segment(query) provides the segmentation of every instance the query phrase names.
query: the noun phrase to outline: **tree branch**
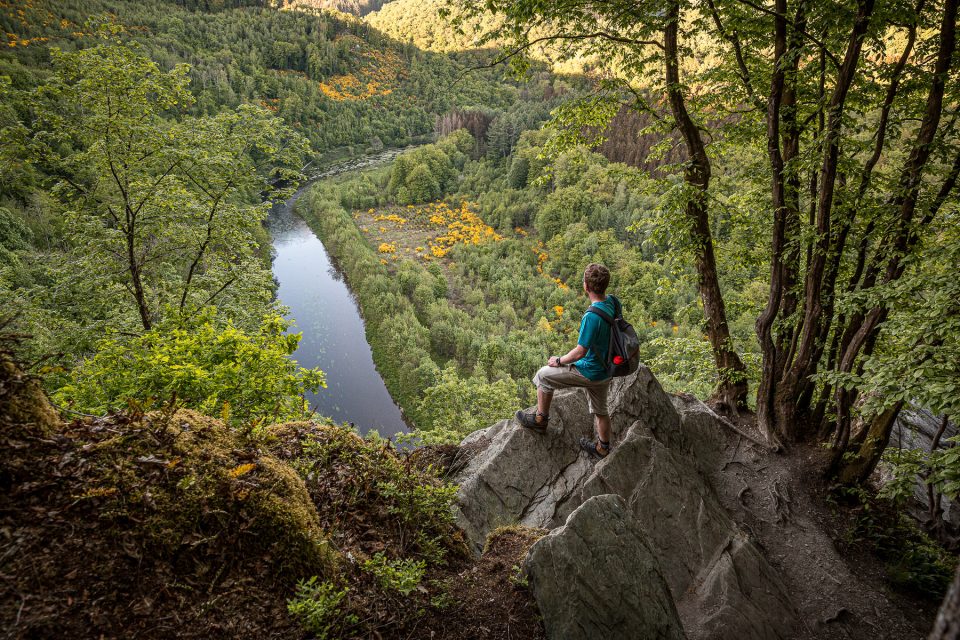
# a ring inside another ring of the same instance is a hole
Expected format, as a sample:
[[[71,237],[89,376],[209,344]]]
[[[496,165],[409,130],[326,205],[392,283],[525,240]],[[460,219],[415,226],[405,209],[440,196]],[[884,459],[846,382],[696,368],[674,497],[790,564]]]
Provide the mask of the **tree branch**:
[[[721,37],[731,43],[734,51],[739,71],[738,75],[741,79],[747,92],[748,97],[753,103],[755,108],[761,112],[765,110],[765,106],[763,102],[756,93],[754,89],[749,71],[747,67],[739,37],[736,31],[728,33],[725,29],[721,21],[719,13],[713,0],[707,0],[707,4],[716,27]]]
[[[843,66],[841,62],[826,46],[822,41],[805,30],[797,27],[795,23],[789,20],[785,14],[780,14],[773,10],[768,9],[749,0],[736,0],[762,13],[783,19],[788,25],[806,38],[815,44],[838,69]]]
[[[472,72],[495,67],[523,53],[536,44],[561,40],[582,40],[601,39],[622,44],[627,44],[633,46],[654,46],[663,50],[663,43],[651,40],[637,40],[601,31],[587,34],[559,35],[543,36],[528,42],[507,53],[500,56],[489,63],[468,68],[458,76],[454,83],[460,82],[467,74]]]

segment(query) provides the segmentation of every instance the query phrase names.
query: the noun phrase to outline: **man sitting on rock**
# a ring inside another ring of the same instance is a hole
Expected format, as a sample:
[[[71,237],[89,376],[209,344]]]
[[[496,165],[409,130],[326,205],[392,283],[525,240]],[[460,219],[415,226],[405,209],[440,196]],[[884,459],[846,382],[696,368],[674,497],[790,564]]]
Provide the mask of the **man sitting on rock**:
[[[602,458],[610,453],[611,425],[607,407],[607,394],[610,378],[607,365],[610,334],[610,326],[598,314],[586,312],[582,318],[577,345],[563,356],[551,356],[546,366],[542,367],[532,379],[537,389],[537,408],[534,414],[518,411],[516,416],[521,425],[539,433],[546,432],[553,393],[556,389],[581,387],[587,390],[589,410],[595,417],[597,441],[581,437],[580,446],[592,456]],[[607,296],[605,292],[610,280],[610,272],[605,266],[593,263],[586,267],[583,278],[583,289],[592,304],[613,318],[620,305],[614,296]]]

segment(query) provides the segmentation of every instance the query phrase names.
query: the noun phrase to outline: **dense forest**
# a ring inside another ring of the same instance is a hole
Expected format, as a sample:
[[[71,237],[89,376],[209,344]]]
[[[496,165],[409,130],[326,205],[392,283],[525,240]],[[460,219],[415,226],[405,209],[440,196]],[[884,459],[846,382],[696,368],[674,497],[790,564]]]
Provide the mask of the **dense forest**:
[[[665,236],[652,181],[641,172],[582,149],[562,156],[548,168],[542,159],[545,134],[519,125],[515,146],[503,156],[497,149],[498,129],[489,128],[486,156],[471,160],[475,142],[465,129],[401,157],[391,166],[315,186],[300,208],[315,225],[344,269],[365,310],[380,369],[396,397],[413,418],[423,439],[456,439],[509,413],[509,408],[532,398],[529,378],[547,353],[556,353],[575,339],[583,303],[578,281],[583,261],[598,261],[610,266],[616,291],[642,336],[642,354],[668,388],[709,396],[716,380],[693,279],[682,252]],[[723,239],[737,263],[723,270],[728,291],[742,292],[730,298],[735,340],[756,378],[760,362],[751,327],[762,300],[762,289],[750,282],[761,273],[763,250],[744,230]],[[399,369],[390,355],[401,351],[407,355]]]
[[[10,596],[56,580],[94,604],[83,613],[74,596],[0,606],[1,614],[43,636],[56,608],[76,631],[122,635],[124,600],[101,586],[116,579],[132,589],[130,563],[150,558],[156,595],[134,605],[167,614],[152,632],[146,618],[135,623],[147,636],[179,632],[182,611],[210,623],[195,633],[229,636],[244,622],[265,634],[299,633],[317,637],[427,637],[428,625],[493,624],[470,607],[498,580],[514,586],[519,629],[544,634],[521,563],[542,530],[504,521],[493,537],[512,552],[486,566],[471,560],[453,476],[468,466],[477,433],[535,402],[534,371],[575,343],[585,306],[582,271],[590,261],[606,264],[658,393],[704,400],[719,426],[738,437],[723,473],[746,442],[792,467],[794,487],[815,497],[837,549],[874,555],[884,581],[929,620],[955,575],[960,523],[949,511],[960,495],[957,418],[960,414],[960,196],[957,0],[627,2],[257,0],[26,0],[0,4],[0,424],[6,429],[0,517],[9,526],[10,563]],[[323,390],[328,376],[293,359],[301,337],[277,294],[267,216],[303,186],[296,210],[321,240],[357,301],[377,371],[413,430],[392,440],[314,414],[305,394]],[[92,598],[74,566],[26,575],[27,561],[56,568],[58,554],[83,556],[86,543],[108,557]],[[409,146],[386,165],[316,178],[335,163]],[[937,424],[929,444],[904,446],[904,416],[918,412]],[[776,484],[765,489],[787,528],[791,501]],[[98,522],[89,543],[72,536],[84,522]]]
[[[353,19],[249,7],[204,13],[163,4],[38,3],[5,7],[3,17],[10,42],[3,53],[4,147],[2,305],[33,338],[24,348],[35,358],[60,353],[47,369],[51,386],[62,389],[63,399],[95,412],[132,395],[154,396],[170,383],[161,375],[133,389],[116,377],[123,358],[137,353],[146,372],[170,351],[196,354],[193,332],[233,330],[252,343],[289,353],[296,345],[285,338],[272,299],[267,238],[260,223],[272,199],[282,198],[309,166],[430,136],[438,116],[459,105],[495,113],[522,99],[528,91],[502,79],[499,70],[471,75],[449,89],[465,64],[395,43]],[[237,402],[187,376],[177,390],[182,399]],[[183,335],[169,331],[185,321],[192,327]],[[148,81],[156,82],[149,91],[128,92]],[[216,366],[213,356],[200,369]],[[320,383],[314,374],[306,388]]]

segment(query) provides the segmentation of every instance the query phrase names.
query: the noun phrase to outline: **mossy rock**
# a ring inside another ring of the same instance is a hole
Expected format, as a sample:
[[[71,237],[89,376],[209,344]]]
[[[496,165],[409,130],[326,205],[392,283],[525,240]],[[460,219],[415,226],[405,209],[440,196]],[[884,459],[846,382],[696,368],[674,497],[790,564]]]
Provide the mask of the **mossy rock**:
[[[51,434],[60,422],[59,416],[48,400],[38,380],[27,375],[6,356],[0,352],[0,420],[7,435],[28,435],[43,436]]]
[[[100,516],[121,528],[131,519],[137,522],[146,555],[174,559],[180,570],[192,570],[191,565],[239,562],[238,556],[259,557],[268,563],[274,575],[286,582],[299,577],[315,575],[329,576],[337,572],[337,555],[327,541],[312,500],[301,478],[289,465],[263,452],[220,421],[186,409],[168,415],[157,411],[123,425],[117,435],[85,446],[99,472],[96,494],[110,497],[101,504]]]

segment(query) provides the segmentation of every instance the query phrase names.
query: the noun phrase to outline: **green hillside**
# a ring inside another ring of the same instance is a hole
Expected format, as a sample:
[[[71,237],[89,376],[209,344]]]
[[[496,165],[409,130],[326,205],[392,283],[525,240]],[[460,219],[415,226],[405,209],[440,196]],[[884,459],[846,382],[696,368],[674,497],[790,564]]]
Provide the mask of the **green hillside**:
[[[182,62],[190,65],[191,90],[196,98],[192,113],[211,113],[243,103],[258,103],[275,112],[309,139],[316,152],[347,145],[368,145],[375,137],[386,145],[403,145],[416,136],[432,132],[434,118],[457,104],[502,107],[516,100],[516,91],[503,81],[501,72],[476,73],[455,84],[463,66],[455,59],[423,53],[390,39],[357,20],[250,6],[206,12],[155,0],[139,3],[92,0],[58,2],[32,0],[19,8],[12,4],[0,10],[0,23],[9,42],[2,52],[3,73],[12,77],[15,86],[25,87],[43,75],[51,46],[69,50],[94,43],[96,22],[109,22],[125,28],[124,38],[139,45],[144,53],[165,69]]]
[[[138,325],[148,328],[168,316],[167,305],[200,304],[208,295],[221,306],[216,324],[233,323],[254,332],[272,311],[268,240],[259,223],[264,214],[254,181],[277,175],[267,158],[281,150],[236,156],[250,161],[244,184],[226,183],[237,212],[246,211],[232,244],[215,239],[229,227],[216,227],[196,266],[172,233],[165,244],[155,242],[142,225],[135,232],[144,252],[141,283],[126,293],[123,260],[81,259],[87,245],[102,245],[112,224],[77,235],[66,213],[78,214],[73,200],[89,192],[94,176],[78,174],[78,158],[102,142],[96,137],[72,137],[68,147],[35,144],[40,130],[59,135],[66,123],[38,118],[34,102],[42,97],[50,115],[88,98],[52,87],[83,77],[96,84],[119,74],[120,82],[138,83],[151,74],[146,61],[169,77],[172,107],[147,94],[133,108],[150,110],[157,133],[174,125],[185,133],[168,144],[140,140],[171,152],[186,153],[197,126],[224,127],[231,112],[269,124],[283,148],[286,185],[309,160],[322,164],[325,158],[348,157],[373,149],[404,145],[431,137],[441,115],[457,109],[480,109],[492,115],[538,99],[549,80],[534,89],[505,80],[500,69],[463,74],[464,67],[477,63],[470,55],[457,58],[426,53],[399,43],[353,18],[250,6],[205,8],[204,3],[116,2],[108,0],[32,0],[22,5],[6,3],[0,9],[0,23],[8,41],[0,53],[0,77],[10,78],[2,88],[7,141],[0,205],[10,236],[2,249],[10,258],[2,267],[3,311],[18,314],[25,329],[35,336],[29,347],[36,353],[62,353],[70,362],[92,354],[107,327],[130,331]],[[180,179],[215,208],[217,201],[183,174],[158,183],[177,190]],[[82,284],[95,264],[103,284],[90,292]],[[204,233],[202,220],[191,217],[177,233]],[[86,115],[71,112],[72,133],[83,132]],[[141,179],[164,170],[159,166],[134,167]],[[176,293],[170,275],[193,291]],[[126,198],[115,189],[96,198]],[[103,46],[103,55],[81,54]],[[98,205],[86,199],[95,220]],[[180,197],[175,191],[150,196]],[[171,201],[157,199],[157,206],[171,206]],[[125,65],[126,71],[110,69],[115,64]]]

